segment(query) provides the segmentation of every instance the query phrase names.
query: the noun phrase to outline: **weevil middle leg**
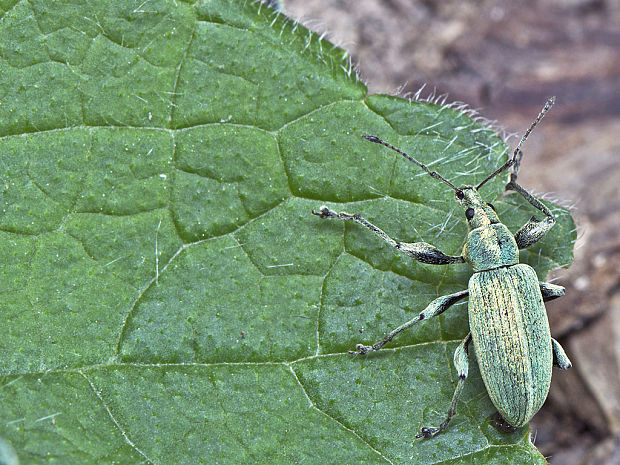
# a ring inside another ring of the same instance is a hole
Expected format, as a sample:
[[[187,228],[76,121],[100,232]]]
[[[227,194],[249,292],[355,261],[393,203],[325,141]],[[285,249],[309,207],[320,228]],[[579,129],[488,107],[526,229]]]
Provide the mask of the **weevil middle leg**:
[[[458,378],[457,384],[446,419],[437,427],[423,427],[415,438],[429,438],[446,429],[449,423],[456,412],[456,406],[463,389],[465,381],[468,375],[469,362],[468,359],[468,346],[472,339],[471,331],[457,348],[454,354],[454,365],[456,369]]]
[[[449,307],[469,294],[468,290],[464,290],[459,292],[440,297],[434,300],[416,317],[393,330],[381,340],[371,346],[365,346],[359,343],[356,347],[357,351],[349,351],[350,354],[362,355],[372,351],[376,351],[382,348],[385,344],[389,342],[397,335],[419,322],[439,315],[449,308]]]

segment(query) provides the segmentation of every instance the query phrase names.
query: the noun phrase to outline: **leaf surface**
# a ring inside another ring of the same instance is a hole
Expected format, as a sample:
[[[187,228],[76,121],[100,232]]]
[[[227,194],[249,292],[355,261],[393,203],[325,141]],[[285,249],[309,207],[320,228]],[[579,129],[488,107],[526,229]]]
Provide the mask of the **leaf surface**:
[[[321,220],[309,213],[323,204],[361,214],[401,241],[428,241],[449,254],[460,254],[467,228],[450,191],[395,154],[361,139],[361,134],[375,134],[404,149],[458,185],[475,184],[504,161],[508,148],[496,134],[461,112],[427,102],[413,102],[382,95],[369,96],[348,63],[346,53],[269,8],[250,1],[214,0],[199,2],[152,1],[20,2],[0,2],[0,303],[0,435],[11,444],[23,464],[202,463],[443,463],[545,463],[529,441],[527,428],[505,436],[488,426],[493,411],[474,363],[457,414],[447,432],[430,441],[412,441],[419,427],[443,420],[456,382],[451,353],[467,332],[466,302],[400,336],[383,351],[366,358],[347,355],[357,342],[372,343],[419,312],[434,297],[466,288],[470,271],[465,264],[439,268],[410,261],[358,226]],[[574,226],[566,211],[554,206],[559,222],[543,242],[521,255],[541,275],[571,261]],[[499,202],[505,180],[497,178],[483,189],[513,232],[532,215],[532,208],[512,195]],[[5,456],[12,448],[0,442]]]

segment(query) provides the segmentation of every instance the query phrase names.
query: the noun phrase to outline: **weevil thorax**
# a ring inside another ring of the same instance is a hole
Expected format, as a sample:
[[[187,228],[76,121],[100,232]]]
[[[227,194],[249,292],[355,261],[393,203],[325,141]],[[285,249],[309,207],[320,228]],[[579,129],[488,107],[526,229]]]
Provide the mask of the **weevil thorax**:
[[[463,207],[468,224],[469,231],[468,238],[463,250],[463,255],[466,261],[470,263],[475,272],[498,268],[518,264],[518,248],[514,237],[505,225],[501,223],[492,205],[484,201],[476,189],[470,186],[465,186],[456,190],[456,198],[459,204]]]

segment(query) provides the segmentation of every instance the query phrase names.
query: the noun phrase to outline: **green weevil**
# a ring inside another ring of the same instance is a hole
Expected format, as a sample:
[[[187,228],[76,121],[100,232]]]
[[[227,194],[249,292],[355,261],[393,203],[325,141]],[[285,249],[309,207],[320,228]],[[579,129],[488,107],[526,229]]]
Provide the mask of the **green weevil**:
[[[454,359],[458,380],[447,417],[438,427],[422,427],[416,438],[429,438],[446,429],[456,410],[456,406],[468,374],[468,346],[473,341],[481,375],[491,400],[505,422],[516,428],[526,425],[541,407],[548,395],[553,364],[564,370],[570,368],[571,364],[562,347],[551,335],[544,302],[564,295],[564,288],[553,284],[540,282],[533,268],[526,264],[519,264],[519,250],[538,242],[555,224],[554,216],[546,206],[517,183],[517,174],[522,157],[521,147],[533,129],[554,103],[553,97],[548,100],[536,119],[524,134],[508,161],[476,186],[457,187],[440,175],[404,152],[375,136],[363,135],[366,140],[383,145],[397,152],[421,168],[432,177],[448,185],[454,190],[457,201],[464,211],[469,231],[461,256],[449,256],[426,242],[407,243],[396,241],[358,214],[336,213],[323,206],[311,213],[322,218],[333,218],[345,221],[354,221],[367,228],[399,251],[423,263],[441,265],[467,262],[473,267],[473,274],[469,280],[468,289],[435,299],[416,317],[393,330],[380,341],[371,346],[359,344],[349,353],[360,355],[379,350],[397,335],[419,322],[439,315],[459,300],[468,297],[469,333],[456,349]],[[491,179],[512,166],[506,190],[512,190],[524,197],[527,202],[546,216],[539,221],[534,216],[514,235],[500,221],[492,204],[484,201],[479,193],[480,188]]]

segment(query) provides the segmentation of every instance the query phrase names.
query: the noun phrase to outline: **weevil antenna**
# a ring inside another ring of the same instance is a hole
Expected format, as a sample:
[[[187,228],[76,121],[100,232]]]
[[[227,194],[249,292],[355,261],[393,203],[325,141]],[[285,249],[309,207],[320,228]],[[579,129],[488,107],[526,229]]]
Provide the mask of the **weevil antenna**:
[[[369,135],[363,135],[362,137],[367,140],[371,142],[377,143],[385,146],[397,152],[410,161],[416,164],[432,177],[441,181],[445,183],[451,187],[455,192],[460,190],[450,182],[444,178],[438,173],[430,170],[427,166],[419,162],[408,154],[386,142],[375,136]]]
[[[481,182],[475,189],[477,190],[494,177],[501,173],[501,172],[518,163],[517,159],[521,151],[521,147],[532,131],[550,109],[555,102],[555,96],[548,98],[545,105],[538,115],[537,117],[524,134],[517,146],[513,152],[512,158]]]

